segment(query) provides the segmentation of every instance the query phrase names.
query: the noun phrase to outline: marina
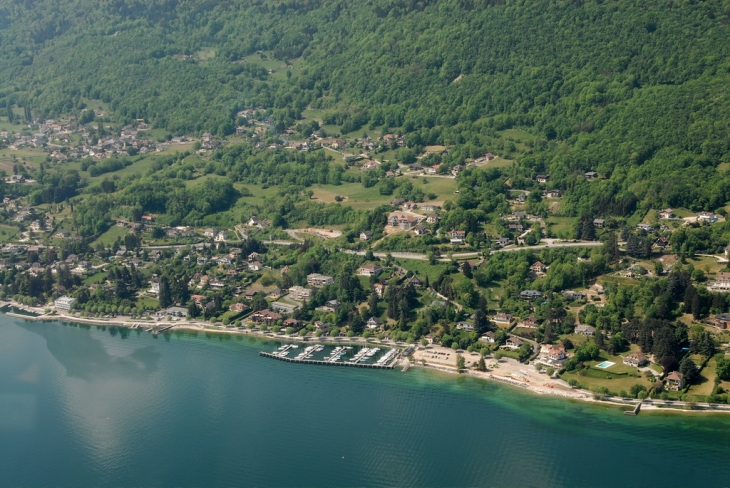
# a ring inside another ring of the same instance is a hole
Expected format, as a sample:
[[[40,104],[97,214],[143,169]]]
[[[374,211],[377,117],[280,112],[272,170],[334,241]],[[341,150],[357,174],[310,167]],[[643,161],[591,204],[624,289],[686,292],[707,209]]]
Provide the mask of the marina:
[[[325,352],[326,346],[320,344],[307,346],[295,356],[290,357],[300,346],[293,344],[281,345],[277,350],[272,352],[260,351],[259,355],[288,362],[370,368],[375,369],[393,369],[405,351],[398,349],[392,349],[385,351],[377,347],[362,347],[357,350],[352,346],[337,346]]]

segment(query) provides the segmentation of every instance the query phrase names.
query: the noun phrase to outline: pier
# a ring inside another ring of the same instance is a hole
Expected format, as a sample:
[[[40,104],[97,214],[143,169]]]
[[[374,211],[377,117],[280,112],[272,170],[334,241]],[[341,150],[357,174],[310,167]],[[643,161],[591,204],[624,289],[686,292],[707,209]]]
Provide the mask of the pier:
[[[639,414],[641,407],[642,402],[640,400],[640,402],[636,404],[635,408],[632,410],[624,411],[624,415],[626,415],[635,416]]]
[[[393,369],[395,366],[394,362],[387,364],[370,364],[366,363],[343,361],[345,362],[321,360],[288,358],[274,353],[260,351],[259,355],[287,362],[296,363],[326,365],[338,366],[357,367],[375,369]]]

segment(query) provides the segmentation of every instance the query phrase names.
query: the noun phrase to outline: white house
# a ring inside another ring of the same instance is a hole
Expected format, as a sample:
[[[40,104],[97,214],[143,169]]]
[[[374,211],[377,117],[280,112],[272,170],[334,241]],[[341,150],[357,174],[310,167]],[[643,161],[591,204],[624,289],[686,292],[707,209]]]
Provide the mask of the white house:
[[[69,311],[73,306],[76,301],[75,297],[62,296],[55,300],[54,304],[57,309]]]

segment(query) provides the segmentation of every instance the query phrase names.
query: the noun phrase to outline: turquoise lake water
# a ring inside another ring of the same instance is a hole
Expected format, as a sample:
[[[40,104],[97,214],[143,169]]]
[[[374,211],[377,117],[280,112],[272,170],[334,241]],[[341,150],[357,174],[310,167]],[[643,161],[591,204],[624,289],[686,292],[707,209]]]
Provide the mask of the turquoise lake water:
[[[414,368],[406,372],[291,364],[258,356],[259,349],[273,350],[278,344],[251,338],[182,333],[156,337],[142,332],[24,321],[0,315],[0,486],[409,486],[620,487],[725,486],[730,485],[730,417],[665,414],[624,416],[616,409],[536,396],[507,386]]]

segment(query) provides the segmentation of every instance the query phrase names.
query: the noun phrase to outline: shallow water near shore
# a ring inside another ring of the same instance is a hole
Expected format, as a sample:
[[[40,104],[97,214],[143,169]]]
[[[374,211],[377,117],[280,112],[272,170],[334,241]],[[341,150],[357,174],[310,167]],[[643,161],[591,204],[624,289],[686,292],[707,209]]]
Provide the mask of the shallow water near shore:
[[[417,368],[405,372],[292,364],[260,357],[259,350],[275,350],[277,343],[250,337],[183,332],[155,336],[136,330],[25,321],[0,315],[0,486],[92,486],[101,484],[147,486],[603,486],[725,486],[730,478],[729,454],[730,416],[653,413],[628,418],[617,408],[538,396],[504,385]]]

